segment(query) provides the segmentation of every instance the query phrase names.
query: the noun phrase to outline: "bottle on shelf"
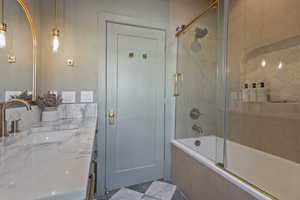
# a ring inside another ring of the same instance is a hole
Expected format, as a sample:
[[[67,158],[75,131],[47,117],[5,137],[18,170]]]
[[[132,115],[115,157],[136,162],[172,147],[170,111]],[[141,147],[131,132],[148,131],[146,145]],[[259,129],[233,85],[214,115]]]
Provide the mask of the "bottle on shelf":
[[[242,102],[249,102],[250,98],[250,93],[249,84],[247,83],[245,83],[242,90]]]
[[[250,102],[256,102],[257,100],[257,83],[252,83],[252,88],[250,90]]]
[[[265,83],[264,82],[260,82],[257,89],[257,101],[260,102],[267,102],[267,92],[265,87]]]

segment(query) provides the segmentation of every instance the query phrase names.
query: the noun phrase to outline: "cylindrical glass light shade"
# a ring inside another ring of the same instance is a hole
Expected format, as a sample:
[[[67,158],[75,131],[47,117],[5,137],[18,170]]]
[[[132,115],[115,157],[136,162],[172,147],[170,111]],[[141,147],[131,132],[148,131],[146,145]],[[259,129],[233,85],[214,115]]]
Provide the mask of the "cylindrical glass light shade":
[[[4,23],[2,23],[0,29],[0,48],[5,48],[6,46],[6,39],[7,25]]]
[[[59,37],[59,30],[57,29],[53,29],[53,36],[52,45],[53,51],[54,53],[58,52],[59,46],[60,46]]]

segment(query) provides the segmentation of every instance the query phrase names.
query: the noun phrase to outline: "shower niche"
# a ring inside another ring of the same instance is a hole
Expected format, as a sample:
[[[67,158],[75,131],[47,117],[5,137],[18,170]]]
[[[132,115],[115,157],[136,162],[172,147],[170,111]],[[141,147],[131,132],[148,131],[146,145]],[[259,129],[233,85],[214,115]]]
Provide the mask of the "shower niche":
[[[240,76],[240,87],[241,89],[239,93],[235,95],[233,93],[232,97],[237,96],[241,102],[261,103],[298,103],[300,99],[299,83],[300,73],[299,62],[300,36],[297,36],[285,39],[280,41],[276,41],[270,44],[253,49],[243,55],[239,66]]]

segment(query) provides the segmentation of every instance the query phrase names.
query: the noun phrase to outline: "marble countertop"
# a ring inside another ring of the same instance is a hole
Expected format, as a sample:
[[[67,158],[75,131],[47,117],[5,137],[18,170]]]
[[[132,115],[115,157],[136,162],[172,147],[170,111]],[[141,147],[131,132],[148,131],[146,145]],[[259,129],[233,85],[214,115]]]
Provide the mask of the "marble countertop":
[[[43,123],[36,123],[30,131],[24,132],[0,142],[0,199],[7,200],[84,200],[86,196],[86,191],[92,154],[96,128],[96,117],[82,119],[65,119],[54,122]]]

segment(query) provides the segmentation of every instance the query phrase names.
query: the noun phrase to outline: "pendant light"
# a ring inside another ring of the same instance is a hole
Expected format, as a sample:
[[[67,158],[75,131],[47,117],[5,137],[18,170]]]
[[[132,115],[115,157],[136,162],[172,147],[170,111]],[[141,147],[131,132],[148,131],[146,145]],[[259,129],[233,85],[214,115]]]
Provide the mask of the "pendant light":
[[[6,36],[7,28],[7,24],[4,23],[4,0],[1,0],[1,10],[2,8],[1,17],[0,33],[0,48],[5,48],[6,46]]]
[[[52,49],[54,53],[57,53],[59,49],[60,43],[59,41],[60,31],[57,27],[57,0],[54,0],[55,6],[54,4],[55,10],[55,26],[52,31]]]

